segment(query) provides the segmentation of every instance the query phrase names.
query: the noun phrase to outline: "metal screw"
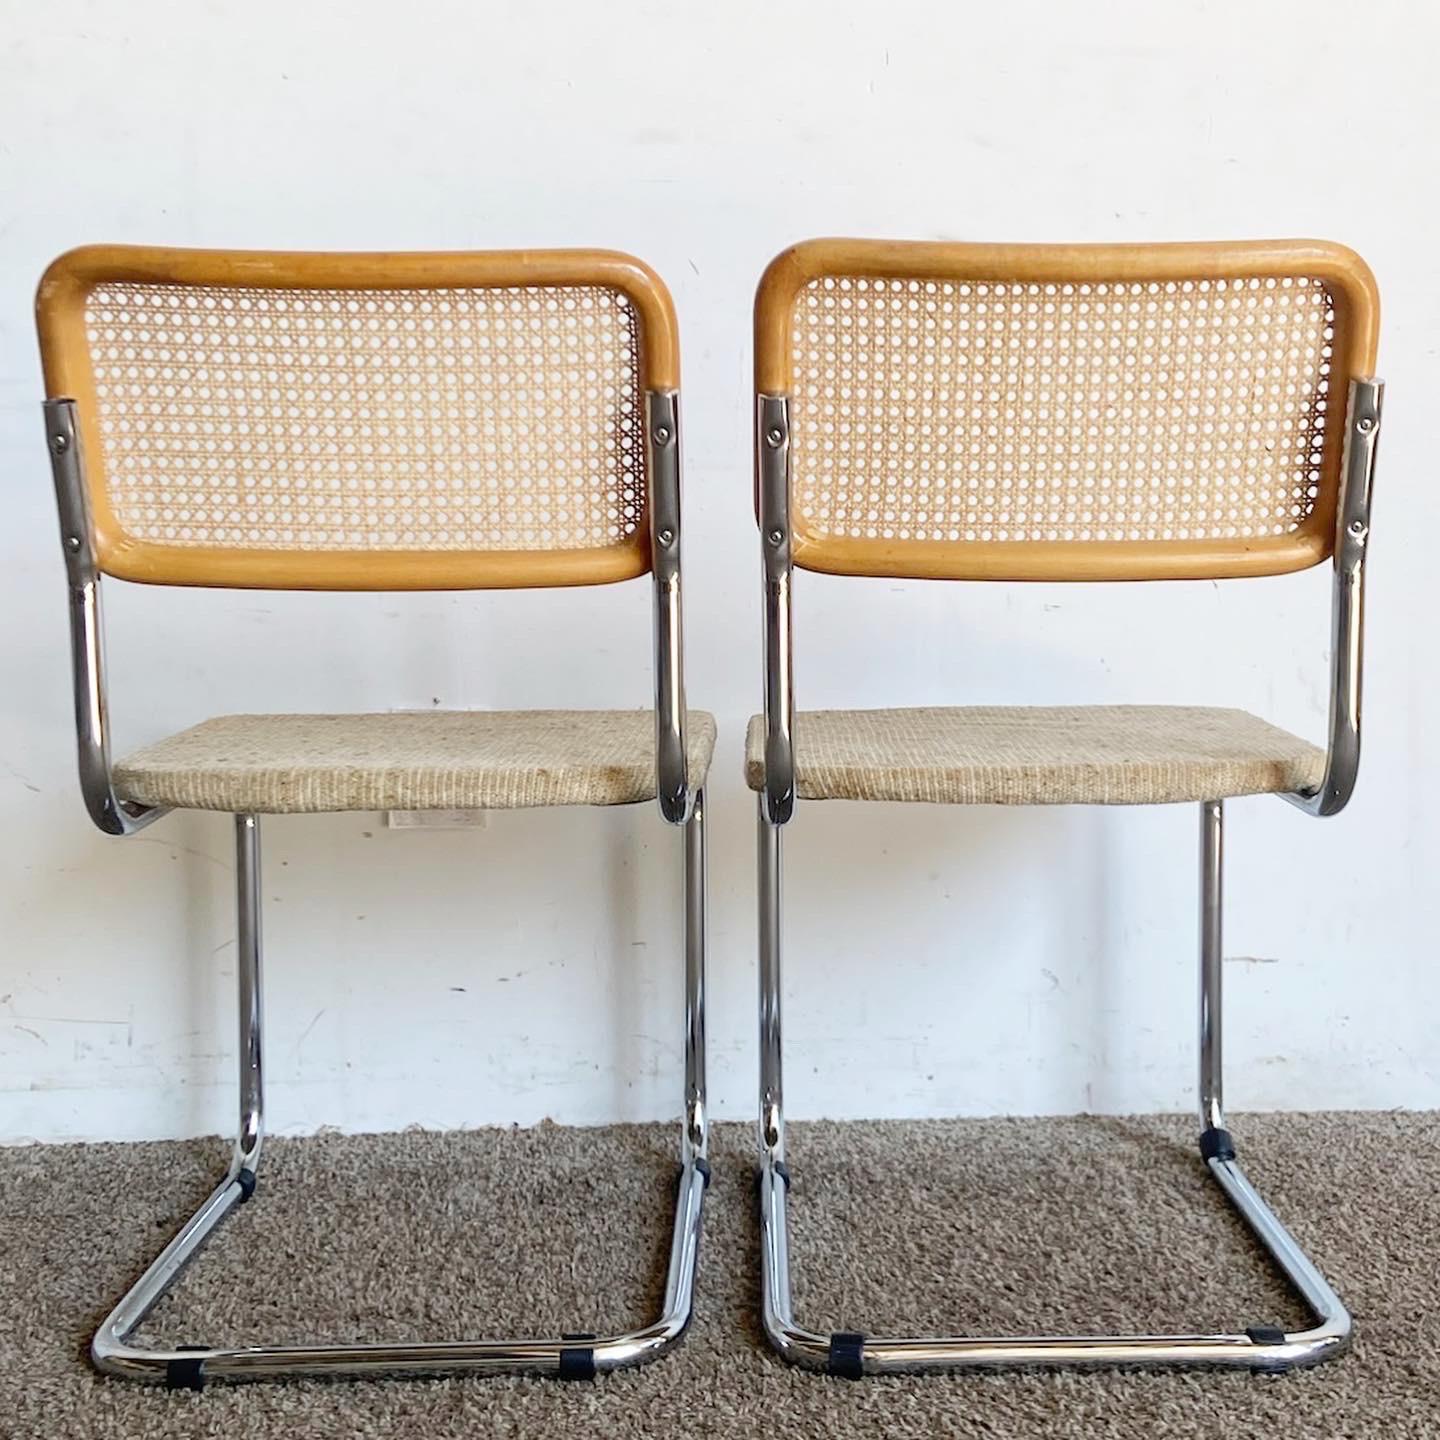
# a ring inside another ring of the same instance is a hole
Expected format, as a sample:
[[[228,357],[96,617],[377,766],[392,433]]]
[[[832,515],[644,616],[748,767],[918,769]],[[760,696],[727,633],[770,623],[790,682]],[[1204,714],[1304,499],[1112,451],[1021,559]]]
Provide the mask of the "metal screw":
[[[1357,519],[1349,523],[1348,531],[1351,536],[1357,538],[1361,537],[1365,534],[1366,528],[1364,521]]]
[[[1357,422],[1357,429],[1363,434],[1368,434],[1374,429],[1375,423],[1373,417],[1367,415],[1360,418]]]
[[[72,553],[78,553],[81,548],[81,539],[77,536],[72,535],[65,538],[65,545],[68,551]]]
[[[654,431],[654,438],[657,443],[663,445],[668,443],[671,437],[671,431],[666,425],[658,425]]]
[[[57,433],[51,436],[50,444],[52,451],[56,454],[60,454],[66,451],[69,447],[69,437],[63,433]]]
[[[769,429],[766,436],[768,444],[773,448],[779,446],[782,442],[784,438],[784,432],[780,427],[776,426]]]
[[[657,539],[662,546],[669,546],[674,540],[674,531],[667,526],[658,531]]]
[[[784,531],[779,528],[775,528],[769,531],[768,537],[769,541],[772,546],[778,546],[783,543],[785,536]]]

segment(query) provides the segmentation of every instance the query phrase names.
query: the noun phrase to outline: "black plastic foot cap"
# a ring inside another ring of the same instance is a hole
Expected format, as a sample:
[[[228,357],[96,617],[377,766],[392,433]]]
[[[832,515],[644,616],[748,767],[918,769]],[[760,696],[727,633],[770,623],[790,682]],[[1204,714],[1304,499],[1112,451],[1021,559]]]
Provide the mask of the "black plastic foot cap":
[[[242,1169],[235,1178],[241,1189],[241,1203],[248,1202],[254,1193],[257,1185],[257,1176],[253,1170]]]
[[[864,1335],[856,1332],[835,1332],[830,1337],[827,1373],[836,1377],[857,1380],[864,1376],[863,1359]]]
[[[562,1348],[559,1359],[558,1377],[563,1380],[582,1381],[594,1380],[597,1374],[593,1346],[581,1346]],[[569,1341],[593,1341],[596,1337],[591,1333],[573,1333],[562,1335],[562,1339]]]
[[[1209,1127],[1199,1136],[1199,1147],[1202,1158],[1208,1162],[1213,1159],[1232,1161],[1237,1157],[1231,1133],[1224,1129]]]
[[[203,1359],[199,1358],[172,1359],[167,1363],[165,1385],[168,1390],[185,1390],[200,1391],[204,1389]]]
[[[1286,1342],[1285,1332],[1281,1328],[1270,1326],[1247,1327],[1246,1333],[1251,1342],[1258,1346],[1280,1345]],[[1290,1367],[1284,1361],[1262,1360],[1251,1367],[1251,1374],[1276,1376],[1285,1373]]]
[[[1285,1343],[1286,1339],[1285,1333],[1281,1328],[1270,1326],[1255,1326],[1247,1328],[1246,1333],[1249,1339],[1257,1345],[1272,1345]]]

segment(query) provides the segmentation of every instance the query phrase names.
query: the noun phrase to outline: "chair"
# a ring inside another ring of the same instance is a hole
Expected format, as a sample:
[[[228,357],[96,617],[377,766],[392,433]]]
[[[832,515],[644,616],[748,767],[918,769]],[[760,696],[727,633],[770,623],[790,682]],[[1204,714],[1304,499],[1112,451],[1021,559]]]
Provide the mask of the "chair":
[[[1245,1178],[1224,1120],[1221,1081],[1222,807],[1227,796],[1276,793],[1317,817],[1343,809],[1355,783],[1359,752],[1362,593],[1382,386],[1373,378],[1379,308],[1372,274],[1352,251],[1320,242],[1054,247],[823,240],[803,243],[777,257],[759,285],[755,314],[757,512],[764,563],[765,705],[747,732],[746,780],[758,794],[762,1307],[767,1338],[788,1361],[845,1377],[946,1368],[1153,1363],[1281,1370],[1330,1358],[1346,1347],[1352,1322],[1340,1300]],[[1316,1320],[1294,1334],[1259,1325],[1224,1334],[894,1338],[807,1329],[794,1318],[788,1265],[781,1048],[781,836],[798,803],[842,799],[974,804],[1198,804],[1200,813],[1199,1151],[1212,1176]],[[792,571],[961,580],[1133,581],[1273,575],[1334,562],[1332,699],[1326,751],[1238,710],[1133,706],[797,712],[792,686]]]
[[[91,246],[60,257],[42,278],[36,307],[47,394],[45,413],[68,577],[80,782],[91,818],[105,833],[128,836],[177,806],[235,814],[239,953],[239,1133],[226,1177],[105,1319],[92,1344],[93,1363],[110,1374],[198,1389],[207,1379],[528,1371],[581,1379],[660,1355],[682,1337],[691,1315],[706,1182],[704,783],[715,739],[712,716],[685,710],[682,664],[678,334],[669,294],[654,272],[626,255],[584,250],[422,255],[250,253]],[[260,816],[324,811],[630,804],[650,800],[684,833],[685,1094],[678,1195],[662,1317],[628,1334],[410,1344],[141,1348],[130,1337],[219,1223],[254,1192],[262,1139]],[[593,585],[649,574],[654,584],[655,706],[650,710],[356,715],[235,715],[208,721],[111,765],[101,634],[101,575],[151,584],[371,591]]]

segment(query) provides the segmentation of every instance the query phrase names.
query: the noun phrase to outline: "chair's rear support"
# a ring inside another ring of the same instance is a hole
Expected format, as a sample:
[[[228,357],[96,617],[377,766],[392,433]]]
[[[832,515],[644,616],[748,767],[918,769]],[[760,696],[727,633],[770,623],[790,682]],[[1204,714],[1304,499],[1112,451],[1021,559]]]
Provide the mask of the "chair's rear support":
[[[634,1331],[604,1336],[580,1334],[533,1340],[480,1340],[439,1343],[278,1346],[140,1348],[131,1343],[134,1333],[225,1217],[255,1192],[263,1115],[259,825],[255,815],[236,816],[240,1091],[239,1131],[231,1164],[224,1179],[114,1308],[95,1335],[90,1351],[98,1369],[116,1375],[194,1389],[213,1379],[262,1379],[306,1375],[369,1377],[474,1372],[532,1372],[579,1380],[658,1357],[682,1338],[692,1314],[703,1199],[709,1176],[705,1098],[705,885],[704,790],[696,791],[685,828],[685,1112],[678,1191],[662,1316]]]
[[[1381,423],[1384,386],[1377,378],[1358,378],[1350,381],[1333,561],[1330,704],[1326,770],[1319,786],[1313,791],[1283,797],[1317,818],[1335,815],[1348,803],[1356,782],[1360,760],[1365,566],[1371,523],[1372,489]]]
[[[646,393],[646,439],[650,485],[650,530],[654,607],[657,800],[662,815],[669,823],[685,823],[692,797],[686,767],[686,706],[684,686],[681,574],[681,537],[680,424],[678,391]]]
[[[1117,1365],[1216,1366],[1278,1371],[1314,1364],[1344,1351],[1352,1324],[1344,1305],[1244,1176],[1224,1124],[1221,1084],[1221,1030],[1222,802],[1208,802],[1201,806],[1200,1100],[1204,1130],[1200,1138],[1201,1156],[1228,1199],[1316,1319],[1312,1328],[1289,1333],[1268,1324],[1217,1334],[891,1338],[852,1332],[820,1333],[797,1324],[791,1299],[787,1241],[786,1200],[790,1179],[785,1162],[781,1059],[781,828],[768,819],[764,793],[759,796],[760,1063],[762,1321],[768,1340],[786,1359],[805,1367],[851,1378],[874,1374],[962,1368]]]
[[[765,784],[762,795],[764,813],[773,824],[783,824],[792,817],[796,797],[793,746],[793,642],[791,612],[792,572],[790,405],[786,396],[761,394],[757,397],[756,436],[757,517],[761,530],[764,588],[765,663],[764,682],[765,748]]]
[[[83,798],[92,821],[107,834],[128,835],[168,813],[162,808],[141,806],[117,797],[112,785],[99,568],[96,563],[75,400],[58,398],[44,401],[44,416],[68,582],[73,688],[79,776]]]

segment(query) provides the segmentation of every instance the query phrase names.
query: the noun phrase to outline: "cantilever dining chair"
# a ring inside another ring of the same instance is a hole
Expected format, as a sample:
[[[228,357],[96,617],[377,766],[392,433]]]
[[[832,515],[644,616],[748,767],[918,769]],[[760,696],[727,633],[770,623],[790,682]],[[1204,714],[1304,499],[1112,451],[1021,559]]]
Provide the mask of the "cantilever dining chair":
[[[704,1052],[705,878],[704,783],[715,739],[713,717],[685,709],[682,662],[679,359],[676,319],[665,285],[639,260],[585,250],[438,254],[280,254],[90,247],[61,256],[44,275],[36,304],[46,387],[45,416],[68,576],[81,788],[92,820],[108,834],[127,836],[176,807],[235,814],[239,955],[239,1133],[225,1178],[105,1319],[91,1345],[95,1364],[111,1374],[193,1388],[212,1378],[529,1371],[580,1379],[660,1355],[683,1335],[692,1311],[703,1198],[707,1180]],[[684,833],[685,1085],[680,1174],[662,1317],[626,1334],[394,1344],[141,1348],[132,1335],[217,1225],[254,1192],[262,1137],[260,816],[322,811],[455,809],[628,804],[650,800]],[[654,707],[645,710],[231,716],[208,721],[111,764],[100,612],[102,575],[151,584],[375,591],[593,585],[649,575],[654,583]]]
[[[1227,797],[1274,792],[1313,816],[1336,814],[1351,796],[1359,759],[1362,596],[1382,387],[1373,377],[1379,305],[1371,272],[1350,250],[1318,242],[1063,247],[812,241],[779,255],[760,282],[755,315],[757,513],[764,561],[765,711],[750,722],[746,769],[759,806],[760,1102],[763,1326],[771,1342],[789,1361],[842,1376],[944,1368],[1147,1363],[1281,1370],[1326,1359],[1346,1347],[1352,1322],[1340,1300],[1244,1176],[1223,1116],[1221,1080],[1222,805]],[[894,1338],[807,1329],[794,1318],[788,1265],[781,1055],[781,836],[801,800],[887,800],[968,804],[1198,804],[1200,813],[1199,1151],[1211,1175],[1312,1314],[1313,1327],[1291,1333],[1263,1324],[1221,1334]],[[1239,710],[1137,706],[795,712],[792,680],[792,570],[961,580],[1140,581],[1273,575],[1334,563],[1331,698],[1327,751]]]

